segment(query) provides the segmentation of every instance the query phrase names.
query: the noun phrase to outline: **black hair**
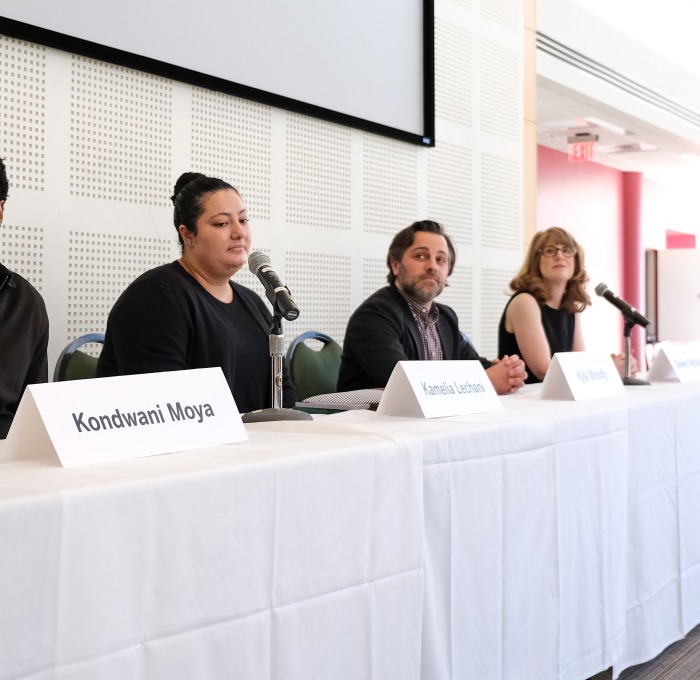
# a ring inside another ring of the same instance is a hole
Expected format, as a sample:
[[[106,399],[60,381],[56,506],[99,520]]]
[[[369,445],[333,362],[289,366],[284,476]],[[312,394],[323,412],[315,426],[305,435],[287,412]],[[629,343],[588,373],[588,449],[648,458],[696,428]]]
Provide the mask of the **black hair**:
[[[0,201],[4,201],[7,199],[9,190],[9,184],[3,159],[0,158]]]
[[[417,232],[427,232],[436,234],[441,236],[445,239],[449,253],[449,259],[448,276],[452,274],[456,258],[456,252],[451,240],[439,223],[428,220],[417,221],[397,233],[394,237],[389,248],[386,262],[389,269],[387,279],[390,284],[393,284],[396,278],[392,269],[392,263],[401,261],[406,250],[412,246]]]
[[[188,231],[196,235],[197,231],[197,221],[203,212],[203,198],[207,195],[220,190],[232,190],[240,195],[236,188],[223,180],[206,176],[200,173],[186,172],[179,177],[174,186],[174,192],[171,198],[174,205],[174,211],[173,218],[180,245],[184,245],[179,229],[179,225],[185,225]]]

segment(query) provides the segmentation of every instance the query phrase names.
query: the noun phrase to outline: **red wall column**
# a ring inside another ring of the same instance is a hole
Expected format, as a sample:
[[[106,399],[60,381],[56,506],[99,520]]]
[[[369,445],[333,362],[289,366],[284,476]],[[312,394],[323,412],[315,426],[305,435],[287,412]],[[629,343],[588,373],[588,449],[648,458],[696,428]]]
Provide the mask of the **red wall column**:
[[[644,289],[642,276],[644,257],[642,249],[641,218],[642,183],[643,175],[637,172],[623,172],[622,177],[622,274],[623,289],[621,297],[644,314]],[[645,344],[645,330],[636,325],[632,331],[631,340],[632,352],[641,368],[643,363]]]

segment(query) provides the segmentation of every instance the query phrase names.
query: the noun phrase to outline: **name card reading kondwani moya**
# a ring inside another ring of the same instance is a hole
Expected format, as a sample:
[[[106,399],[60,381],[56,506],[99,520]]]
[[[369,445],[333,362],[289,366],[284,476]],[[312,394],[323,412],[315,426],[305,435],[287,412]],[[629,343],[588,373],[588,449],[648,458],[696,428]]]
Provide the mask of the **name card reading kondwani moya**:
[[[400,361],[394,368],[377,409],[377,413],[381,415],[422,417],[429,418],[470,414],[502,410],[503,407],[488,377],[479,361],[455,360],[443,361]]]
[[[64,467],[90,463],[155,455],[245,440],[247,435],[228,385],[220,368],[208,368],[97,379],[60,382],[30,386],[26,389],[2,451],[2,460],[57,456]]]

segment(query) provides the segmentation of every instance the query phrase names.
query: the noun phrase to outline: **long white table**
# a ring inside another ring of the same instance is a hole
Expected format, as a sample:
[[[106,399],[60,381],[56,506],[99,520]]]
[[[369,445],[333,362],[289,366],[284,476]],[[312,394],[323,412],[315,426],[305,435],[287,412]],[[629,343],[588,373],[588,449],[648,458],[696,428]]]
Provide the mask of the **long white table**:
[[[543,402],[532,389],[503,399],[504,412],[428,421],[353,413],[344,418],[369,429],[415,436],[423,443],[425,532],[422,676],[425,680],[489,679],[538,680],[542,678],[582,680],[610,667],[621,652],[625,641],[625,533],[627,442],[627,411],[614,398],[591,402]]]
[[[0,553],[0,659],[12,659],[12,667],[0,667],[0,678],[92,678],[370,678],[583,680],[613,665],[616,674],[629,665],[649,659],[700,622],[700,418],[700,385],[661,384],[627,389],[622,397],[579,402],[542,401],[533,387],[502,399],[504,412],[434,420],[382,417],[370,412],[350,412],[305,423],[290,422],[249,425],[250,442],[203,451],[66,470],[30,464],[0,466],[0,541],[13,550]]]
[[[422,521],[421,454],[418,442],[401,442],[334,426],[324,433],[324,423],[305,423],[284,435],[252,430],[250,441],[206,450],[66,469],[41,463],[0,464],[0,678],[35,680],[223,679],[278,680],[323,678],[376,679],[417,678],[419,674],[422,588]]]
[[[681,638],[700,623],[700,388],[696,385],[656,384],[628,395],[628,469],[626,621],[625,625],[627,641],[623,653],[615,664],[615,676],[628,667],[651,659],[671,643]]]
[[[650,386],[626,388],[625,396],[578,402],[543,401],[534,387],[502,399],[505,412],[431,421],[373,418],[371,414],[348,414],[345,419],[364,420],[363,427],[416,434],[424,446],[425,570],[422,671],[423,680],[479,679],[520,680],[547,678],[583,680],[612,666],[615,678],[627,667],[649,660],[700,623],[700,384],[656,383]]]

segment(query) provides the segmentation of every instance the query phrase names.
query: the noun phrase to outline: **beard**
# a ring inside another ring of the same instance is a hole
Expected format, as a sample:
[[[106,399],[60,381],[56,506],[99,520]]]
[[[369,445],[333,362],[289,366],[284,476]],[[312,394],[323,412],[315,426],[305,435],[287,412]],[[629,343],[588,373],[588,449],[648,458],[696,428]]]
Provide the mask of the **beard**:
[[[405,270],[401,269],[397,278],[397,283],[406,295],[420,304],[426,304],[430,302],[442,292],[446,283],[440,283],[435,279],[419,277],[407,277]]]

